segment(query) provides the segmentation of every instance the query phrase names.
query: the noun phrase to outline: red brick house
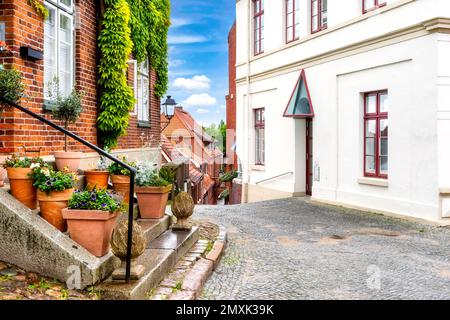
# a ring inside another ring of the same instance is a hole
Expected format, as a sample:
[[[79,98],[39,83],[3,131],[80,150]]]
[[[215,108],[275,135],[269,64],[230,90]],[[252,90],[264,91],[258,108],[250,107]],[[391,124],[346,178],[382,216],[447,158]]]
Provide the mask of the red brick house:
[[[230,30],[228,37],[228,56],[229,88],[229,92],[226,97],[226,118],[227,130],[231,130],[236,131],[236,23],[234,23]],[[238,170],[238,163],[237,156],[234,150],[235,139],[227,139],[226,147],[226,151],[227,157],[232,156],[233,158],[228,160],[228,169],[233,170]]]
[[[216,204],[217,195],[215,186],[223,163],[223,154],[216,145],[214,139],[204,132],[203,128],[199,125],[191,115],[181,107],[175,107],[174,116],[170,122],[163,130],[164,136],[162,146],[168,150],[167,153],[170,153],[171,148],[176,148],[177,152],[183,154],[183,156],[189,159],[191,194],[196,202],[200,204]],[[164,115],[161,115],[161,122],[166,122]],[[169,145],[165,147],[168,141]],[[165,157],[163,152],[163,159]],[[167,139],[166,143],[163,142]]]
[[[0,63],[7,68],[13,67],[21,72],[25,80],[27,98],[22,99],[21,105],[51,120],[52,114],[46,107],[46,84],[56,74],[60,80],[62,93],[67,93],[74,87],[83,92],[83,113],[79,121],[68,129],[96,145],[99,139],[96,123],[99,105],[98,78],[97,68],[99,56],[97,44],[100,10],[96,1],[74,0],[46,0],[42,2],[49,11],[49,17],[45,19],[36,13],[26,0],[1,0],[0,5],[0,40],[5,40],[12,52],[9,56],[0,57]],[[145,146],[149,150],[159,145],[160,133],[160,99],[154,95],[153,86],[157,76],[144,64],[139,66],[130,58],[128,76],[129,84],[135,89],[136,105],[135,110],[131,112],[127,135],[120,138],[117,149],[126,149],[128,153]],[[21,151],[22,148],[40,150],[42,155],[48,155],[63,148],[63,135],[16,110],[7,109],[0,116],[0,155]],[[41,59],[34,59],[22,53],[27,48],[43,55]],[[78,150],[83,147],[74,141],[70,141],[71,148]]]

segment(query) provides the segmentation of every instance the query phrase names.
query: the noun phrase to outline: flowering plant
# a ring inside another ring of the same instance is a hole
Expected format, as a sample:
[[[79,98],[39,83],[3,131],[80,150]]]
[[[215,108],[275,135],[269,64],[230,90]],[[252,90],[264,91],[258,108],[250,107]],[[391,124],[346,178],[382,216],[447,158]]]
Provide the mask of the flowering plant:
[[[5,41],[0,41],[0,53],[9,53],[11,51],[9,47],[9,45],[8,47]]]
[[[75,191],[70,200],[68,204],[69,209],[86,210],[98,210],[105,211],[114,212],[121,208],[121,204],[119,200],[114,199],[112,194],[107,191],[103,189],[94,189],[90,191],[87,190],[83,191]]]
[[[111,175],[123,175],[128,176],[130,175],[130,171],[129,170],[114,162],[113,162],[109,165],[108,170]],[[137,166],[135,162],[132,162],[128,161],[128,157],[125,155],[122,156],[117,158],[126,164],[130,165],[131,167],[135,167]]]
[[[43,166],[45,165],[43,159],[38,157],[34,158],[27,157],[21,158],[15,154],[13,154],[13,155],[5,160],[4,167],[7,168],[31,168],[33,169],[37,167]]]
[[[72,173],[67,170],[63,171],[55,171],[47,166],[35,167],[32,174],[34,181],[33,185],[41,191],[48,193],[52,191],[62,191],[73,188],[77,179],[76,174]]]
[[[137,186],[144,187],[148,186],[153,187],[161,187],[168,186],[170,183],[160,177],[155,163],[147,161],[148,162],[139,162],[137,166],[136,183]]]

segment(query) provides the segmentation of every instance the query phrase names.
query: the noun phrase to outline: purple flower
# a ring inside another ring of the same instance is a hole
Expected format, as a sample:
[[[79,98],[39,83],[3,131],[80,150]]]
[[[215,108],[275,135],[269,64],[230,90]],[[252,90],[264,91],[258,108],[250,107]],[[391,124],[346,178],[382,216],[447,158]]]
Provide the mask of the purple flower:
[[[98,200],[97,199],[97,196],[94,194],[91,195],[91,200],[94,201]]]
[[[53,183],[49,180],[47,180],[46,183],[47,186],[51,186],[52,184]]]
[[[104,208],[106,208],[107,204],[106,203],[102,203],[101,207],[102,206]]]
[[[87,206],[86,205],[86,202],[82,202],[81,205],[83,207]]]

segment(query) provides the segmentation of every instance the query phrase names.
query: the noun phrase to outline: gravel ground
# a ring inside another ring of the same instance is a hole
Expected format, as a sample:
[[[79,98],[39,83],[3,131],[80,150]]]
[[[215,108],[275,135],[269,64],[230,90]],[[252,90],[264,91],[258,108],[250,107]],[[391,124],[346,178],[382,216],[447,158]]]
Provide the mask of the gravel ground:
[[[205,285],[201,299],[450,299],[450,250],[448,246],[450,238],[450,230],[360,211],[313,203],[304,197],[234,206],[197,206],[195,215],[196,219],[207,219],[227,227],[229,243],[221,264]]]

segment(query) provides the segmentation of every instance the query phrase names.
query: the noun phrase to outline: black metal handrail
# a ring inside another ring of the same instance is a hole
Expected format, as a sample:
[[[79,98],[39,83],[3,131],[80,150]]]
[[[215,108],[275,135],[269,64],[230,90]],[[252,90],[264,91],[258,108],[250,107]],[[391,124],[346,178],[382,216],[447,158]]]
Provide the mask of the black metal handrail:
[[[134,185],[136,169],[125,163],[119,160],[115,157],[102,149],[85,140],[73,133],[45,118],[7,99],[3,96],[0,96],[0,103],[8,105],[13,107],[44,123],[53,128],[61,132],[88,147],[94,150],[101,155],[122,166],[130,171],[130,181],[129,204],[128,229],[127,240],[126,274],[125,281],[129,284],[131,276],[131,263],[132,243],[133,229],[134,215],[133,213]]]

